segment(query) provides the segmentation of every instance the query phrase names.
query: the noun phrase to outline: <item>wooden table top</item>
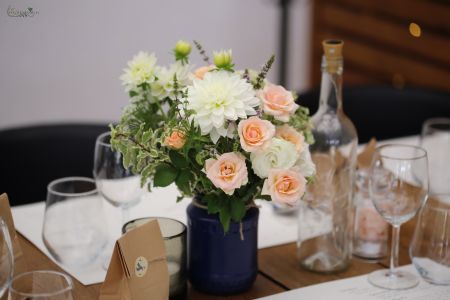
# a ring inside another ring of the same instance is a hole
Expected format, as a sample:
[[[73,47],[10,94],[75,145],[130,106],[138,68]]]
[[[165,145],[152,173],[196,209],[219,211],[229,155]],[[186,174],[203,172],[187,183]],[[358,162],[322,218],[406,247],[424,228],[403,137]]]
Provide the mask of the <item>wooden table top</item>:
[[[190,288],[189,287],[187,299],[237,299],[241,300],[258,298],[282,292],[287,290],[324,282],[339,279],[366,274],[374,270],[385,268],[388,264],[388,260],[376,263],[369,263],[357,259],[353,259],[351,265],[346,271],[339,273],[326,275],[314,273],[304,270],[299,266],[296,255],[296,243],[291,243],[285,245],[262,249],[258,251],[259,273],[256,282],[250,290],[244,293],[227,297],[207,295]],[[49,269],[63,271],[55,264],[44,254],[31,243],[19,234],[19,238],[28,266],[30,270]],[[415,226],[415,219],[414,219],[401,226],[400,256],[399,261],[401,265],[410,263],[408,252],[409,243]],[[98,299],[101,284],[97,284],[88,286],[84,286],[75,279],[73,279],[75,287],[73,294],[75,300],[85,300]]]

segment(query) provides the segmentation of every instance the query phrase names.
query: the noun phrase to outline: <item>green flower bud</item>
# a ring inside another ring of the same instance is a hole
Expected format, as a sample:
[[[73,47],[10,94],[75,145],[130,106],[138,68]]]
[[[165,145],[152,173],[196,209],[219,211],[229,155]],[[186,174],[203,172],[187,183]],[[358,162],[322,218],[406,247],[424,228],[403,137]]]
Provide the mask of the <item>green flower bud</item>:
[[[224,50],[217,52],[213,52],[213,60],[215,65],[219,68],[225,69],[229,69],[232,68],[232,51],[231,49],[226,51]]]
[[[176,57],[182,58],[187,57],[190,53],[192,48],[190,44],[188,42],[181,40],[179,40],[176,44],[175,49],[174,49]]]

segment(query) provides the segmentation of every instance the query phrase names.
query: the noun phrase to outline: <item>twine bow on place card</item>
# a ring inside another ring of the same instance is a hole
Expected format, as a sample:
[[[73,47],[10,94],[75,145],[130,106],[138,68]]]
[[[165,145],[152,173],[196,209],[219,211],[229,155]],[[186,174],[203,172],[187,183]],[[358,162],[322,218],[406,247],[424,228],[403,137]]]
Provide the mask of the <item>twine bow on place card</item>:
[[[14,275],[16,275],[27,271],[27,265],[20,244],[15,228],[12,215],[8,197],[6,193],[0,194],[0,216],[4,221],[7,225],[12,243],[14,256]]]
[[[166,258],[164,243],[159,226],[157,221],[151,221],[132,230],[131,230],[121,237],[116,243],[106,277],[100,291],[100,300],[140,300],[153,299],[157,300],[162,299],[167,300],[169,296],[169,276]]]

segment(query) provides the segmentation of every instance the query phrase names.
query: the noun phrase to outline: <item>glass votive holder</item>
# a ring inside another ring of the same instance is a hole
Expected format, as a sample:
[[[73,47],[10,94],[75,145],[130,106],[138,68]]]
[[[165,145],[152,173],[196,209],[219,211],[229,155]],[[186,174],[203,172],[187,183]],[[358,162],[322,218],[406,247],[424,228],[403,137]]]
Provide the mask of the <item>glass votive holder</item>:
[[[12,279],[9,289],[9,300],[22,300],[26,299],[45,300],[73,300],[72,289],[73,291],[73,283],[71,279],[68,275],[59,272],[48,270],[41,270],[39,271],[33,271],[19,274]]]
[[[430,197],[420,212],[413,237],[410,246],[410,257],[419,274],[429,283],[443,285],[450,285],[450,194],[435,194]]]
[[[170,280],[169,295],[171,300],[183,299],[186,297],[187,287],[187,265],[186,236],[187,232],[186,227],[183,223],[174,219],[159,217],[148,217],[134,220],[127,222],[123,227],[122,232],[125,233],[152,220],[157,220],[159,224],[164,241],[166,250],[166,255]]]
[[[367,170],[358,170],[356,174],[356,188],[354,196],[354,221],[353,244],[353,255],[363,259],[375,262],[387,256],[388,224],[377,211],[373,204],[368,191],[369,178]]]

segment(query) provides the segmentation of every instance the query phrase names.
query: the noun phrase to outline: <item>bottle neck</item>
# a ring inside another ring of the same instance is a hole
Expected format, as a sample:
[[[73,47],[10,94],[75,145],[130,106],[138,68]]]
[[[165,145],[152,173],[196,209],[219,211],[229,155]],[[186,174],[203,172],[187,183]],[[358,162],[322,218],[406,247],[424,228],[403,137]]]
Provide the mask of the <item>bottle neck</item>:
[[[342,113],[342,82],[343,64],[342,60],[336,61],[327,61],[324,55],[322,59],[322,74],[320,94],[320,101],[319,110],[333,111],[337,113]]]

